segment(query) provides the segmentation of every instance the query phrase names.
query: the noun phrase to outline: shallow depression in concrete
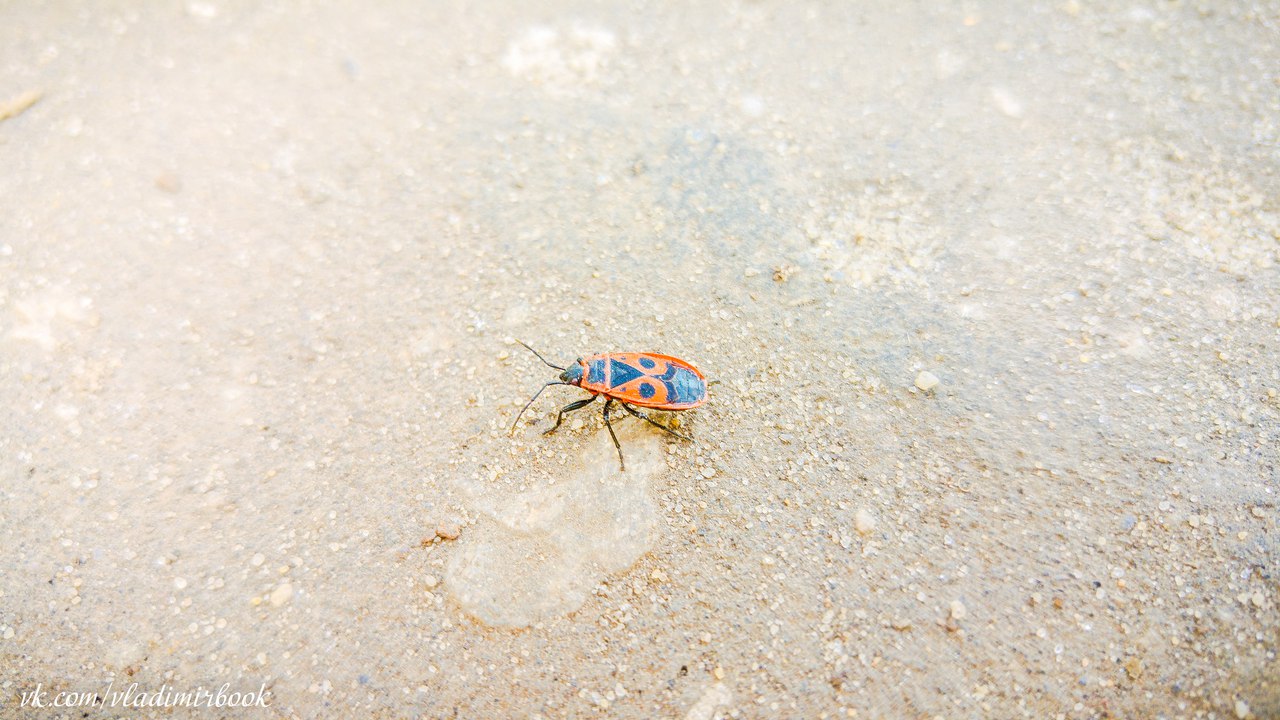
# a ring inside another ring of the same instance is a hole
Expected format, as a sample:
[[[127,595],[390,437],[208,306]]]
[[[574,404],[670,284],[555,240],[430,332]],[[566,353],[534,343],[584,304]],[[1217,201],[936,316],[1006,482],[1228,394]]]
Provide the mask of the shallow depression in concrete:
[[[585,447],[552,483],[507,496],[484,487],[471,487],[473,508],[483,516],[448,565],[446,580],[450,594],[468,614],[494,626],[525,626],[578,609],[604,575],[626,569],[651,547],[656,511],[648,489],[650,480],[663,465],[659,433],[632,422],[617,422],[616,430],[626,458],[627,470],[621,472],[614,447],[604,429],[577,440]]]

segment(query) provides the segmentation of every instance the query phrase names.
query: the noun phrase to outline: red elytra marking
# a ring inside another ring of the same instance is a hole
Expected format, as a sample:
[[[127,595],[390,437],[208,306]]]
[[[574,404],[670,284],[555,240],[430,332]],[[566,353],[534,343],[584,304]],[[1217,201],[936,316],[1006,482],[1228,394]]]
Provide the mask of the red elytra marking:
[[[639,407],[675,411],[692,409],[705,404],[707,397],[704,377],[698,369],[684,360],[671,356],[653,353],[624,352],[620,353],[603,353],[582,358],[580,362],[584,371],[579,387],[593,393],[603,395]],[[680,402],[672,399],[668,383],[682,373],[691,373],[701,386],[701,397],[693,401]],[[603,381],[591,382],[587,370],[595,362],[603,362]],[[614,362],[626,365],[635,377],[621,381],[614,373]],[[646,387],[652,392],[649,396],[644,393]]]

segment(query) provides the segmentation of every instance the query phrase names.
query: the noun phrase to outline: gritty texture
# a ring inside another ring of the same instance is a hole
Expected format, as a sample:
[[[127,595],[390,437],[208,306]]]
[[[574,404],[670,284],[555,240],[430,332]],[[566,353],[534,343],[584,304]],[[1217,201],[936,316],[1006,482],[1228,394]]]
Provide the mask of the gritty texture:
[[[0,717],[64,717],[18,705],[33,687],[91,693],[108,686],[269,688],[275,717],[959,718],[1280,717],[1280,511],[1276,494],[1280,440],[1280,4],[1264,1],[733,3],[352,4],[190,0],[173,3],[0,3]],[[596,351],[655,351],[688,359],[714,381],[704,408],[657,417],[695,438],[685,443],[629,417],[617,422],[630,472],[621,476],[596,403],[544,438],[556,410],[584,393],[553,386],[508,433],[524,400],[556,375],[514,341],[520,338],[560,365]],[[153,708],[129,717],[194,716]]]

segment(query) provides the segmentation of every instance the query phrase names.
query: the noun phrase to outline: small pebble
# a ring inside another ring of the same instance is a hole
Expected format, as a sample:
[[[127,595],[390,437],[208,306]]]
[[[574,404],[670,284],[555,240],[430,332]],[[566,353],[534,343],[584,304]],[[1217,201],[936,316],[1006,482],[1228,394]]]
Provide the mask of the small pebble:
[[[701,469],[701,473],[704,478],[709,479],[713,478],[716,474],[716,470],[710,466],[706,466]]]
[[[251,563],[254,567],[258,567],[262,565],[265,561],[265,556],[261,553],[255,553],[251,559]]]
[[[1234,708],[1236,717],[1240,720],[1244,720],[1250,716],[1251,710],[1248,704],[1244,701],[1240,699],[1235,700]]]
[[[186,588],[188,583],[185,578],[178,577],[174,579],[173,584],[176,590],[182,590]]]
[[[276,587],[271,593],[269,599],[270,603],[276,607],[282,606],[290,600],[293,594],[293,588],[291,583],[287,582]]]
[[[435,576],[431,575],[426,575],[423,580],[424,584],[429,588],[433,588],[437,586],[439,581]]]
[[[447,540],[452,540],[457,539],[460,535],[460,527],[455,523],[450,523],[446,522],[438,525],[436,529],[436,535],[441,538]]]
[[[992,101],[1001,113],[1011,118],[1017,119],[1022,117],[1025,109],[1023,103],[1007,89],[1000,87],[993,87],[991,90]]]
[[[162,191],[169,193],[176,193],[180,191],[182,187],[181,179],[175,174],[167,171],[159,174],[155,179],[155,186]]]
[[[917,376],[915,380],[915,386],[921,390],[927,392],[932,390],[940,384],[939,377],[928,371],[921,371]]]
[[[963,619],[968,612],[962,602],[958,600],[953,600],[950,604],[949,609],[951,618],[958,621]]]
[[[876,520],[874,515],[865,508],[859,508],[856,512],[854,518],[854,525],[857,532],[861,535],[865,536],[874,532],[876,525]]]
[[[37,102],[39,101],[43,93],[39,90],[29,90],[6,100],[0,100],[0,121],[2,121],[20,115]]]

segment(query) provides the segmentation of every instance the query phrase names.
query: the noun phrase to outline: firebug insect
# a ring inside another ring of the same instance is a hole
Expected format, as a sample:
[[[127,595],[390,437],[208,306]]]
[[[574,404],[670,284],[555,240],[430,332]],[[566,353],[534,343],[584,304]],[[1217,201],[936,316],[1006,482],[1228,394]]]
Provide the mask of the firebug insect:
[[[691,439],[637,411],[636,407],[672,411],[689,410],[700,406],[707,401],[707,383],[701,372],[688,362],[666,355],[630,352],[598,354],[579,358],[567,368],[550,363],[531,347],[516,340],[548,366],[562,371],[558,380],[547,383],[535,393],[517,415],[511,429],[513,433],[523,413],[548,386],[559,385],[576,386],[591,393],[591,397],[569,403],[559,410],[555,424],[542,434],[549,434],[559,427],[565,414],[585,407],[601,396],[607,398],[602,412],[604,421],[619,455],[620,467],[626,471],[621,448],[610,422],[610,409],[615,402],[629,413],[670,434],[685,440]]]

